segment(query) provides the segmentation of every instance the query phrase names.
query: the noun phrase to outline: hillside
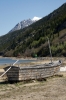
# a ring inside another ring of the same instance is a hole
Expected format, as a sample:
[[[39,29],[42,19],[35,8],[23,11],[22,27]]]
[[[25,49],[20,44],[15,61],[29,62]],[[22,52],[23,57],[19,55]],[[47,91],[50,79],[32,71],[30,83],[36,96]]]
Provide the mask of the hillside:
[[[7,56],[33,56],[31,57],[38,56],[47,56],[51,55],[49,53],[49,47],[47,41],[48,41],[47,38],[47,36],[50,40],[51,48],[53,57],[54,56],[66,56],[66,4],[65,2],[62,6],[55,10],[53,12],[46,16],[41,19],[40,20],[25,28],[17,31],[12,32],[0,37],[0,55]]]

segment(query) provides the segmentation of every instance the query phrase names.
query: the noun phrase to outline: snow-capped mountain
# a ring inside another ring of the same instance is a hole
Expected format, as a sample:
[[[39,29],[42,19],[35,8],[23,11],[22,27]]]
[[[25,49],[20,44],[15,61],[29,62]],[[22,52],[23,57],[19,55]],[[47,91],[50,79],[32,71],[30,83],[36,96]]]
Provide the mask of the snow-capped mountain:
[[[32,18],[34,19],[30,19],[24,20],[19,23],[13,28],[9,31],[9,33],[14,31],[22,29],[26,27],[39,20],[40,19],[42,18],[36,17]]]

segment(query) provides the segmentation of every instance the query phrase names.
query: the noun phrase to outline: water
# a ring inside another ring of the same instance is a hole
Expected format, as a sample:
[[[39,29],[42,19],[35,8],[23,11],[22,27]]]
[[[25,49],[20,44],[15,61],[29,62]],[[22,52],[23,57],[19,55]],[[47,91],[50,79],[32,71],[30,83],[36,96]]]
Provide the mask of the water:
[[[16,62],[16,60],[15,59],[5,58],[0,58],[0,65],[5,64],[12,64]],[[22,63],[26,63],[36,61],[34,60],[19,60],[17,63],[17,64]]]

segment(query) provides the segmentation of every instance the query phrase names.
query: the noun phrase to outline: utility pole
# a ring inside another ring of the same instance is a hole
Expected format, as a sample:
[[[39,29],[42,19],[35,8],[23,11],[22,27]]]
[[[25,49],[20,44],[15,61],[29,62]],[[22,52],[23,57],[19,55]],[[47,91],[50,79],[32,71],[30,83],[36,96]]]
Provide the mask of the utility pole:
[[[50,58],[52,64],[52,56],[50,44],[49,39],[47,36],[48,42],[50,53]]]

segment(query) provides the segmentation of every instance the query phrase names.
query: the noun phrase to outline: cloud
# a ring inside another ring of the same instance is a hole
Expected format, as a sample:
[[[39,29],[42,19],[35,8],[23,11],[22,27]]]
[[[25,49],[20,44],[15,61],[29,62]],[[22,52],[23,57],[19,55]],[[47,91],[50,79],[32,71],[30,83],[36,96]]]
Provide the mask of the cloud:
[[[41,19],[41,17],[36,17],[36,16],[31,20],[36,21],[37,21]]]

